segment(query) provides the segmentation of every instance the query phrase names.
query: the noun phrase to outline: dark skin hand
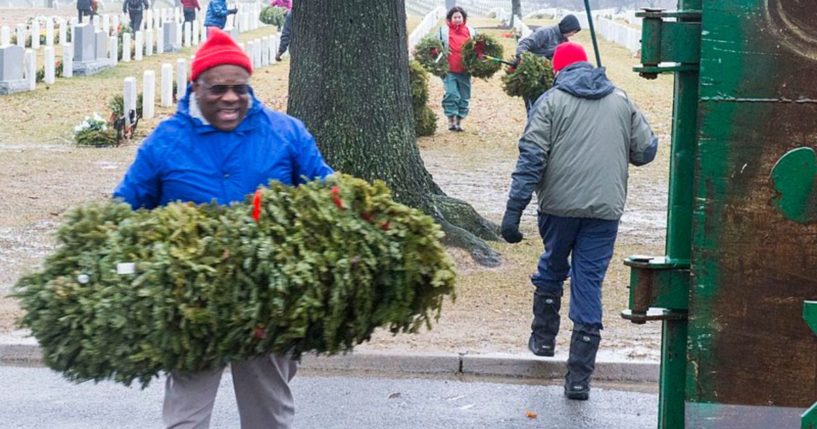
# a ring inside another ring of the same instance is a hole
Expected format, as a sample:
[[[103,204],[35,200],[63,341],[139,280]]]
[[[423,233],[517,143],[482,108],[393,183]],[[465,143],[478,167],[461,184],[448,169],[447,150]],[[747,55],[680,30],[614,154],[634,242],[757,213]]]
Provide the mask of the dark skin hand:
[[[192,85],[192,89],[196,96],[203,116],[213,127],[222,131],[231,131],[237,127],[246,116],[248,111],[250,96],[247,91],[249,83],[250,74],[243,68],[235,65],[221,65],[210,69],[202,73]]]

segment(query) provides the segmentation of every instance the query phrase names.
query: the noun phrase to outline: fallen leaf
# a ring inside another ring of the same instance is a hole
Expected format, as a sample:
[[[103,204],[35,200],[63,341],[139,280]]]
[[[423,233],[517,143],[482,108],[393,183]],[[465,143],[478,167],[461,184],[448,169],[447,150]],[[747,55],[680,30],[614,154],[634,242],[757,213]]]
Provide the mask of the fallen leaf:
[[[388,399],[393,399],[398,398],[402,395],[401,394],[400,392],[394,392],[396,393],[391,393],[388,397]]]
[[[536,412],[527,410],[525,413],[526,417],[533,420],[534,418],[535,420],[538,416],[538,414]]]

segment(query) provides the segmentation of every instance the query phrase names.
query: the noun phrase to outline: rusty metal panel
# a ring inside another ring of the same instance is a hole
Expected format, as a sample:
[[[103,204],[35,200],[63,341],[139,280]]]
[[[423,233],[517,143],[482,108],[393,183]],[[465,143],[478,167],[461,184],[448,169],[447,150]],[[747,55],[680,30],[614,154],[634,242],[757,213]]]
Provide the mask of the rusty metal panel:
[[[817,223],[795,223],[774,207],[775,190],[769,175],[777,161],[792,148],[817,146],[817,2],[792,0],[714,0],[703,2],[700,81],[698,153],[696,163],[692,277],[689,318],[689,364],[687,368],[687,402],[805,408],[817,401],[817,338],[801,318],[804,300],[817,299]]]

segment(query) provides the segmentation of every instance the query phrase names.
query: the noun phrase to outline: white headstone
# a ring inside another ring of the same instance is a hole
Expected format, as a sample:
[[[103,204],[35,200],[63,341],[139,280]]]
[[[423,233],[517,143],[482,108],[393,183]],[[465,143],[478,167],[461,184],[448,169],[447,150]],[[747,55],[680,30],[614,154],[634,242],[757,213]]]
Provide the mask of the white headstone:
[[[26,74],[25,78],[29,81],[29,90],[34,91],[36,87],[37,57],[36,52],[30,49],[27,49],[25,54],[26,64]]]
[[[180,23],[181,21],[182,23],[182,18],[181,9],[177,7],[173,9],[174,18],[174,22]]]
[[[252,57],[253,67],[261,67],[261,41],[256,39],[253,43],[252,52]]]
[[[122,34],[123,39],[122,48],[123,52],[122,53],[122,61],[127,62],[131,61],[130,55],[131,53],[131,33],[126,33]]]
[[[54,44],[54,22],[52,18],[48,17],[47,19],[46,17],[46,46],[53,46]]]
[[[10,44],[11,36],[11,31],[9,27],[4,25],[5,26],[0,27],[0,47],[9,45]]]
[[[262,67],[268,66],[270,64],[269,59],[270,61],[269,55],[270,37],[263,37],[261,40],[261,63]]]
[[[9,46],[0,47],[0,81],[18,81],[23,79],[25,75],[25,49],[16,45],[7,45]]]
[[[197,22],[195,21],[190,23],[191,25],[192,39],[191,41],[193,46],[198,46],[200,42],[200,28]]]
[[[143,57],[143,32],[138,30],[135,34],[135,50],[134,61],[142,61]]]
[[[146,119],[152,119],[155,114],[155,93],[156,89],[155,80],[155,72],[152,70],[145,70],[143,76],[143,87],[142,116]]]
[[[110,15],[106,14],[105,14],[103,15],[102,16],[102,31],[107,35],[111,34],[110,33],[111,26],[110,19]]]
[[[109,57],[114,64],[118,64],[118,36],[114,34],[114,35],[110,36],[109,43]]]
[[[101,24],[99,19],[96,19],[92,20],[92,25],[94,29],[95,32],[101,31]]]
[[[207,35],[206,27],[204,27],[203,22],[202,22],[199,27],[199,43],[203,43],[206,41]]]
[[[164,43],[163,32],[162,28],[158,28],[156,31],[156,54],[160,54],[164,53]]]
[[[40,21],[36,19],[32,21],[31,27],[32,45],[32,49],[38,50],[40,46]]]
[[[154,39],[153,35],[154,31],[152,28],[149,28],[144,31],[145,37],[145,56],[152,56],[153,54]]]
[[[175,41],[175,45],[178,49],[182,47],[183,34],[183,30],[182,23],[178,22],[174,23],[174,24],[176,28],[176,32],[175,34],[176,38]]]
[[[155,24],[153,22],[153,11],[150,9],[145,10],[144,19],[146,29],[150,29],[154,28]]]
[[[108,46],[108,35],[101,31],[97,31],[95,34],[95,58],[96,60],[108,58],[109,53]]]
[[[58,30],[58,40],[60,44],[68,43],[67,38],[68,31],[67,30],[67,24],[65,20],[61,18],[57,18],[56,23]]]
[[[71,37],[70,39],[70,43],[75,44],[76,26],[80,24],[78,24],[72,19],[68,25],[69,30],[70,28],[70,33]]]
[[[176,77],[177,93],[177,98],[180,99],[185,95],[187,82],[187,67],[185,59],[177,59]]]
[[[73,51],[71,43],[63,43],[63,69],[62,78],[68,78],[73,76]]]
[[[184,47],[190,47],[192,43],[192,27],[190,22],[187,22],[183,23],[183,41]]]
[[[136,91],[136,82],[134,77],[126,77],[124,80],[124,85],[123,104],[126,121],[127,124],[130,125],[130,117],[129,113],[136,109],[137,94]]]
[[[280,46],[280,35],[276,34],[272,36],[273,38],[272,46],[271,48],[271,52],[273,56],[273,61],[275,61],[274,58],[276,56]]]
[[[55,55],[53,46],[46,46],[43,51],[44,59],[44,83],[50,85],[55,82]]]
[[[111,19],[112,21],[112,29],[114,33],[118,33],[119,31],[120,21],[120,17],[118,14],[114,14]]]
[[[251,62],[253,68],[258,68],[258,64],[255,63],[255,40],[250,40],[247,44],[247,54],[250,58],[250,64]]]
[[[21,24],[17,24],[16,29],[16,44],[21,47],[25,48],[26,47],[25,43],[26,35],[26,29],[25,25]]]
[[[170,107],[172,104],[172,97],[173,75],[172,65],[168,63],[163,63],[161,67],[161,90],[160,105],[163,107]]]

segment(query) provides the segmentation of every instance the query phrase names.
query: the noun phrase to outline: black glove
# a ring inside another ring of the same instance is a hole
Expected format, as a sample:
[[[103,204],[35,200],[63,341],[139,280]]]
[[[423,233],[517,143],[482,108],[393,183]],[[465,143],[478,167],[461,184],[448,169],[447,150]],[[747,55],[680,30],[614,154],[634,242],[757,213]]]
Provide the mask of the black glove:
[[[519,230],[519,227],[522,211],[518,209],[507,208],[503,217],[501,225],[501,236],[509,243],[517,243],[521,241],[523,237]]]
[[[238,10],[237,6],[236,8],[235,8],[228,10],[228,14],[236,14]]]

